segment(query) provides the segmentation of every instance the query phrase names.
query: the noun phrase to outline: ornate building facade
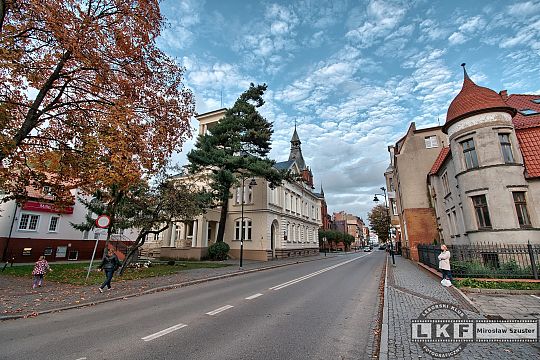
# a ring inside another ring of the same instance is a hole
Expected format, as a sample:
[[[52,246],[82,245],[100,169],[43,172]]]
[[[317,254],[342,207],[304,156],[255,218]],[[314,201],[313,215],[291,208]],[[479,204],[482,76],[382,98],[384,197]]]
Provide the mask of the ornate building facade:
[[[319,252],[318,230],[323,224],[322,218],[325,207],[324,194],[313,192],[313,174],[303,158],[300,139],[295,127],[291,140],[289,160],[276,163],[276,168],[290,171],[298,176],[299,181],[285,182],[277,188],[271,188],[264,179],[255,178],[256,184],[250,185],[252,179],[246,179],[244,189],[237,187],[231,189],[232,198],[229,202],[224,240],[231,248],[229,255],[234,258],[239,258],[240,249],[241,229],[244,228],[244,244],[243,255],[244,259],[269,260],[274,258],[315,255]],[[160,237],[160,257],[174,259],[201,259],[206,255],[208,247],[215,242],[219,225],[220,209],[208,209],[206,214],[200,216],[192,221],[175,223]],[[204,134],[225,115],[226,108],[195,116],[199,122],[199,133]],[[244,223],[242,228],[242,202],[244,210]]]
[[[441,127],[416,130],[413,122],[405,136],[389,148],[392,158],[390,166],[385,174],[387,181],[396,190],[394,195],[401,229],[402,246],[406,256],[417,260],[416,244],[442,242],[449,244],[494,243],[540,243],[540,95],[513,94],[509,96],[506,91],[497,92],[473,83],[464,68],[464,77],[462,89],[449,106],[445,124]]]

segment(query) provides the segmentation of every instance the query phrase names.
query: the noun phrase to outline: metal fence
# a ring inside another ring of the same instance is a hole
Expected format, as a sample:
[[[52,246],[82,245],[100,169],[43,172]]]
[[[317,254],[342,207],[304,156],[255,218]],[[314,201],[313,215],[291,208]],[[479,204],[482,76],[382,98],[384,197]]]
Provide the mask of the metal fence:
[[[540,245],[522,244],[473,244],[469,245],[448,245],[448,249],[451,254],[451,266],[453,276],[458,277],[489,278],[531,278],[538,279],[538,272],[540,268]],[[438,257],[441,251],[439,245],[418,245],[419,261],[424,264],[437,270],[439,262]]]

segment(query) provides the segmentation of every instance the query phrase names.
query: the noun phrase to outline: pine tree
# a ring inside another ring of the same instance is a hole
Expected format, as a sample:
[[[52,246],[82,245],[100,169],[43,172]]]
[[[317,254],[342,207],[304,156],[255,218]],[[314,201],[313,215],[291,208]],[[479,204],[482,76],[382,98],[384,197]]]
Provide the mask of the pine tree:
[[[265,103],[262,97],[267,88],[266,84],[256,86],[252,83],[249,88],[238,98],[233,107],[227,110],[225,116],[212,128],[210,132],[199,136],[194,148],[187,156],[190,163],[188,167],[192,174],[209,172],[209,183],[216,206],[221,206],[220,222],[216,242],[223,241],[231,187],[239,182],[239,178],[260,177],[270,182],[271,186],[277,186],[285,179],[286,174],[274,168],[275,162],[267,157],[270,150],[271,136],[273,132],[272,124],[258,113],[257,109]]]

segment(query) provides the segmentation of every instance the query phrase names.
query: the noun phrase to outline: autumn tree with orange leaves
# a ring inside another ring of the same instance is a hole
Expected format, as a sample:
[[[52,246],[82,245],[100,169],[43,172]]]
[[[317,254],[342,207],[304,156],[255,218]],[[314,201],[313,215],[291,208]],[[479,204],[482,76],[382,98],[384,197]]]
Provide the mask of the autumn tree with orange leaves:
[[[184,70],[156,47],[156,40],[164,23],[157,0],[0,0],[0,187],[13,197],[24,196],[27,186],[49,185],[57,197],[66,194],[65,186],[82,189],[89,195],[99,188],[115,186],[128,188],[134,182],[153,174],[166,166],[174,150],[178,150],[190,133],[189,120],[195,111],[192,93],[182,85]]]

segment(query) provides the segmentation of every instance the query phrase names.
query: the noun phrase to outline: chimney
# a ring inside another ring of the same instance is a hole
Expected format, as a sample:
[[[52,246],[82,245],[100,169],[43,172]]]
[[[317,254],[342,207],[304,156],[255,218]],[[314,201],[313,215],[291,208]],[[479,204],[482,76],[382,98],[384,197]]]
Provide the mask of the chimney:
[[[499,94],[505,102],[507,101],[508,97],[507,90],[501,90],[499,93]]]

